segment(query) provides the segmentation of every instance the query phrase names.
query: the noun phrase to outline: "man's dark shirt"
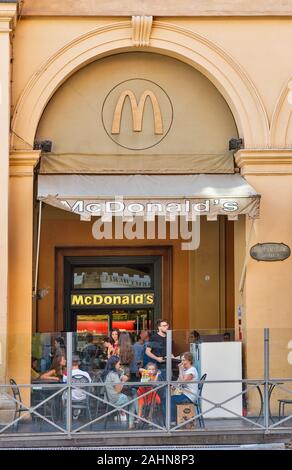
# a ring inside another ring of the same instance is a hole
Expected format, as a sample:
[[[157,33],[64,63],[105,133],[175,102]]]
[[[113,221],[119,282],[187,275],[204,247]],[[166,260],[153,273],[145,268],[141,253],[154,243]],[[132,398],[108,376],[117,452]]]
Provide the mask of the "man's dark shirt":
[[[150,341],[148,342],[146,347],[150,348],[152,353],[153,354],[157,357],[161,357],[165,358],[166,356],[166,335],[165,337],[161,336],[157,333],[152,336]],[[166,363],[162,363],[162,364],[155,360],[151,358],[145,354],[144,358],[148,358],[146,364],[144,362],[144,367],[147,363],[152,362],[156,363],[161,366],[162,365]]]

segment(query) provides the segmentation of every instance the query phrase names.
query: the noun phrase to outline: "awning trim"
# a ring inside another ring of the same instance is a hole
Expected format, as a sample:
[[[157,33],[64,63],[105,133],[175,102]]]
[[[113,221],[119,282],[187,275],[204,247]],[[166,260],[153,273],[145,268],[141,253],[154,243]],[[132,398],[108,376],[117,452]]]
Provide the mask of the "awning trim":
[[[218,154],[150,154],[152,153],[137,156],[135,153],[129,154],[59,153],[51,153],[41,156],[39,174],[133,174],[165,174],[192,174],[196,173],[225,174],[234,174],[234,159],[233,152],[228,151]]]

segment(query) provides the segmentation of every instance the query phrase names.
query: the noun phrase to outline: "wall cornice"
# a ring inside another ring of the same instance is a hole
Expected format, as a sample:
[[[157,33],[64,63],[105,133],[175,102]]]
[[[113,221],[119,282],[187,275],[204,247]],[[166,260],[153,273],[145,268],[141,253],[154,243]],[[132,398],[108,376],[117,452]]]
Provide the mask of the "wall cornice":
[[[86,0],[44,0],[40,1],[30,0],[26,0],[23,5],[22,16],[117,16],[125,16],[142,15],[200,17],[204,16],[208,17],[213,16],[243,16],[247,17],[262,16],[292,16],[292,7],[291,2],[280,0],[266,1],[268,0],[215,0],[198,0],[191,2],[188,0],[127,0],[123,1],[119,0],[92,0],[89,2]]]
[[[243,149],[236,152],[235,157],[236,163],[240,169],[243,176],[248,175],[279,175],[292,174],[292,149],[257,149],[253,150]]]
[[[38,162],[41,154],[41,150],[35,150],[25,151],[14,151],[10,153],[9,163],[10,171],[10,176],[25,177],[29,176],[33,176],[34,172],[34,169]]]
[[[9,32],[13,29],[15,28],[17,17],[17,3],[16,3],[10,2],[12,3],[0,3],[0,33],[3,32]]]

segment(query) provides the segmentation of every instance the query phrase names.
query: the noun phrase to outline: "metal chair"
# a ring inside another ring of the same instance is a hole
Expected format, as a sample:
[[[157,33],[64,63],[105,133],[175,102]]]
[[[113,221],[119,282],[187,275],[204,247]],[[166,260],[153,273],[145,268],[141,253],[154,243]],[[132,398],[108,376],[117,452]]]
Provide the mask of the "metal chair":
[[[105,430],[107,429],[108,423],[111,419],[114,420],[115,415],[117,418],[117,423],[120,428],[121,422],[120,410],[115,410],[114,412],[109,415],[105,417]],[[106,385],[104,388],[104,397],[107,402],[108,402],[106,405],[105,414],[109,413],[114,407],[114,405],[110,404],[110,401],[108,395]]]
[[[74,400],[73,396],[74,390],[79,392],[83,395],[88,388],[82,388],[78,389],[77,385],[79,384],[90,383],[90,382],[87,377],[84,376],[80,374],[81,375],[76,375],[72,376],[71,384],[75,387],[72,391],[72,397],[71,406],[74,416],[74,410],[78,410],[83,411],[85,412],[85,416],[90,422],[92,419],[89,400],[90,396],[86,394],[85,398],[80,400],[76,399]]]
[[[196,408],[196,412],[199,416],[202,412],[201,402],[202,400],[201,399],[203,388],[207,375],[207,374],[202,375],[202,376],[198,385],[198,397],[196,402],[194,403]],[[202,415],[198,418],[201,429],[205,427],[204,419]]]
[[[99,415],[99,411],[101,406],[105,405],[101,400],[105,399],[104,398],[104,387],[103,382],[101,378],[102,377],[97,377],[93,380],[94,384],[93,386],[94,388],[94,395],[98,398],[92,398],[92,402],[91,402],[93,406],[91,408],[94,412],[95,417],[96,419]]]
[[[54,401],[48,400],[50,401],[44,401],[49,397],[53,390],[45,391],[43,389],[44,384],[38,384],[40,383],[34,385],[32,389],[31,400],[31,404],[33,407],[38,406],[36,411],[42,416],[52,421],[55,421],[55,405]],[[34,423],[38,423],[39,431],[45,423],[46,425],[46,421],[36,414],[32,413],[32,420]]]
[[[9,380],[11,386],[14,399],[18,401],[15,402],[15,412],[13,421],[21,417],[21,413],[29,411],[24,407],[22,405],[22,401],[20,391],[18,386],[16,382],[12,379]],[[19,422],[18,420],[17,422],[13,424],[13,427],[17,430]]]
[[[283,417],[284,419],[285,413],[285,406],[288,405],[292,405],[292,399],[280,399],[278,400],[279,404],[279,420],[283,419],[281,418]]]

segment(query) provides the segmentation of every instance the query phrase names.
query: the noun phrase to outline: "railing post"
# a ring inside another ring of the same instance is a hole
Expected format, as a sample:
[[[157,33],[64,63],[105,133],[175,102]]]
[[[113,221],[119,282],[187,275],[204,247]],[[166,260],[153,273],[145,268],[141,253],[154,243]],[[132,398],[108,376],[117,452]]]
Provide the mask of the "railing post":
[[[264,424],[266,431],[268,430],[269,426],[269,329],[265,327],[264,332]]]
[[[170,384],[172,377],[172,358],[171,360],[172,354],[172,331],[168,329],[167,334],[167,339],[166,350],[167,354],[166,361],[166,379],[167,383],[166,394],[166,428],[168,432],[171,426],[171,389]]]
[[[67,392],[67,402],[66,406],[67,414],[66,418],[67,424],[67,431],[68,437],[71,437],[72,425],[72,370],[72,352],[73,348],[72,343],[72,332],[68,332],[70,333],[67,333],[67,383],[68,387]]]

